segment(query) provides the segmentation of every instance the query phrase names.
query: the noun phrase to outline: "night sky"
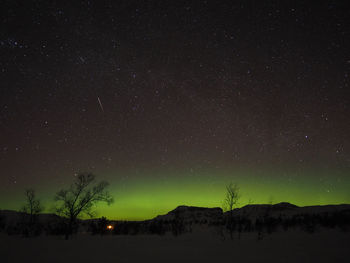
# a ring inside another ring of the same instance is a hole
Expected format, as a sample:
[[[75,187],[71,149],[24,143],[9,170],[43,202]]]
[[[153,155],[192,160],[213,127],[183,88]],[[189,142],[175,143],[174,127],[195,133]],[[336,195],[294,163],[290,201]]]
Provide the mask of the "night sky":
[[[24,188],[33,187],[49,213],[55,192],[71,183],[76,173],[89,172],[96,174],[98,180],[108,180],[115,204],[98,208],[99,216],[122,219],[146,219],[164,213],[182,204],[212,207],[221,206],[225,193],[225,185],[232,180],[241,187],[240,205],[251,203],[274,203],[286,201],[299,205],[350,203],[350,30],[349,9],[345,1],[37,1],[23,1],[5,0],[1,2],[0,15],[0,209],[19,209],[24,200]]]

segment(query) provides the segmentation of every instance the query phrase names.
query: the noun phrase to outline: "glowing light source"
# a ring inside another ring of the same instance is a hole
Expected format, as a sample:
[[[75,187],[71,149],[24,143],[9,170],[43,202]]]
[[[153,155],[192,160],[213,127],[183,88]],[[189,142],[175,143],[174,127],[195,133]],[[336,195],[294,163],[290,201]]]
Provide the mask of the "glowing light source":
[[[107,225],[107,229],[109,230],[113,230],[113,226],[111,225]]]

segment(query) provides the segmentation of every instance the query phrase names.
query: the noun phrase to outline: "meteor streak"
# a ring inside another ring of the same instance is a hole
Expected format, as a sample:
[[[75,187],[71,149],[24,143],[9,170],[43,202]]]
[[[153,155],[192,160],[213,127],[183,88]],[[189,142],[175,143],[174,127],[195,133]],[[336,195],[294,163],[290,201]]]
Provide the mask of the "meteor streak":
[[[101,98],[97,97],[98,101],[98,102],[103,113],[104,113],[104,109],[100,99]]]

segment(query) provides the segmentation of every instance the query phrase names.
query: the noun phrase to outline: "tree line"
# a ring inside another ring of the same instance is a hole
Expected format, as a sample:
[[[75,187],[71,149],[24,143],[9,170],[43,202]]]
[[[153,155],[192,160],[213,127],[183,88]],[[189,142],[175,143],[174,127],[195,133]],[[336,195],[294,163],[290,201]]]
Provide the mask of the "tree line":
[[[97,204],[103,202],[109,205],[114,201],[107,189],[109,183],[105,181],[97,182],[95,176],[90,173],[81,173],[76,175],[74,181],[68,188],[59,190],[54,196],[55,206],[54,211],[57,216],[56,222],[50,222],[51,226],[46,227],[47,232],[53,234],[59,233],[64,235],[66,240],[73,234],[75,233],[78,227],[78,218],[83,215],[91,217],[95,216],[95,208]],[[12,229],[13,232],[20,232],[26,237],[39,235],[42,230],[42,225],[38,220],[38,216],[44,209],[40,201],[36,196],[35,189],[25,189],[25,203],[20,210],[21,214],[20,224],[16,229]],[[0,228],[1,226],[1,219],[0,221]],[[11,228],[9,232],[11,233]]]
[[[89,233],[103,235],[107,233],[117,235],[155,234],[162,235],[169,232],[176,236],[192,231],[194,225],[205,224],[216,228],[219,235],[224,239],[228,238],[233,239],[236,233],[239,240],[244,232],[257,232],[257,240],[261,240],[266,236],[278,230],[300,229],[309,233],[314,233],[319,227],[338,228],[346,232],[350,224],[350,211],[343,211],[331,213],[311,215],[294,215],[288,218],[272,216],[269,209],[263,214],[253,220],[246,214],[238,215],[233,212],[237,207],[241,196],[238,184],[230,183],[226,186],[225,196],[222,206],[225,213],[221,219],[209,223],[204,219],[186,222],[180,213],[175,212],[174,218],[167,220],[148,220],[139,222],[127,221],[110,221],[104,217],[92,220],[79,220],[82,215],[92,218],[96,216],[95,209],[97,204],[102,202],[110,205],[114,201],[107,189],[109,184],[105,181],[97,182],[95,176],[90,173],[81,173],[76,176],[69,188],[59,190],[55,195],[55,217],[51,217],[45,222],[39,222],[38,217],[43,210],[43,206],[37,197],[34,189],[25,189],[25,203],[20,210],[21,218],[19,225],[6,228],[7,234],[21,234],[26,237],[36,236],[45,233],[49,235],[63,235],[67,239],[78,231],[79,226],[83,227]],[[5,228],[4,220],[0,217],[0,230]]]

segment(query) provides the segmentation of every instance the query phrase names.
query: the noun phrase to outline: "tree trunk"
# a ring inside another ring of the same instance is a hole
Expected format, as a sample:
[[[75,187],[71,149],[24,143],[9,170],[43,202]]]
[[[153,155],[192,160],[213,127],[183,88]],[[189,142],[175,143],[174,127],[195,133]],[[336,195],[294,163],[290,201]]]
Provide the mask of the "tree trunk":
[[[68,224],[65,235],[65,240],[68,240],[70,235],[72,234],[72,231],[74,219],[70,218]]]

